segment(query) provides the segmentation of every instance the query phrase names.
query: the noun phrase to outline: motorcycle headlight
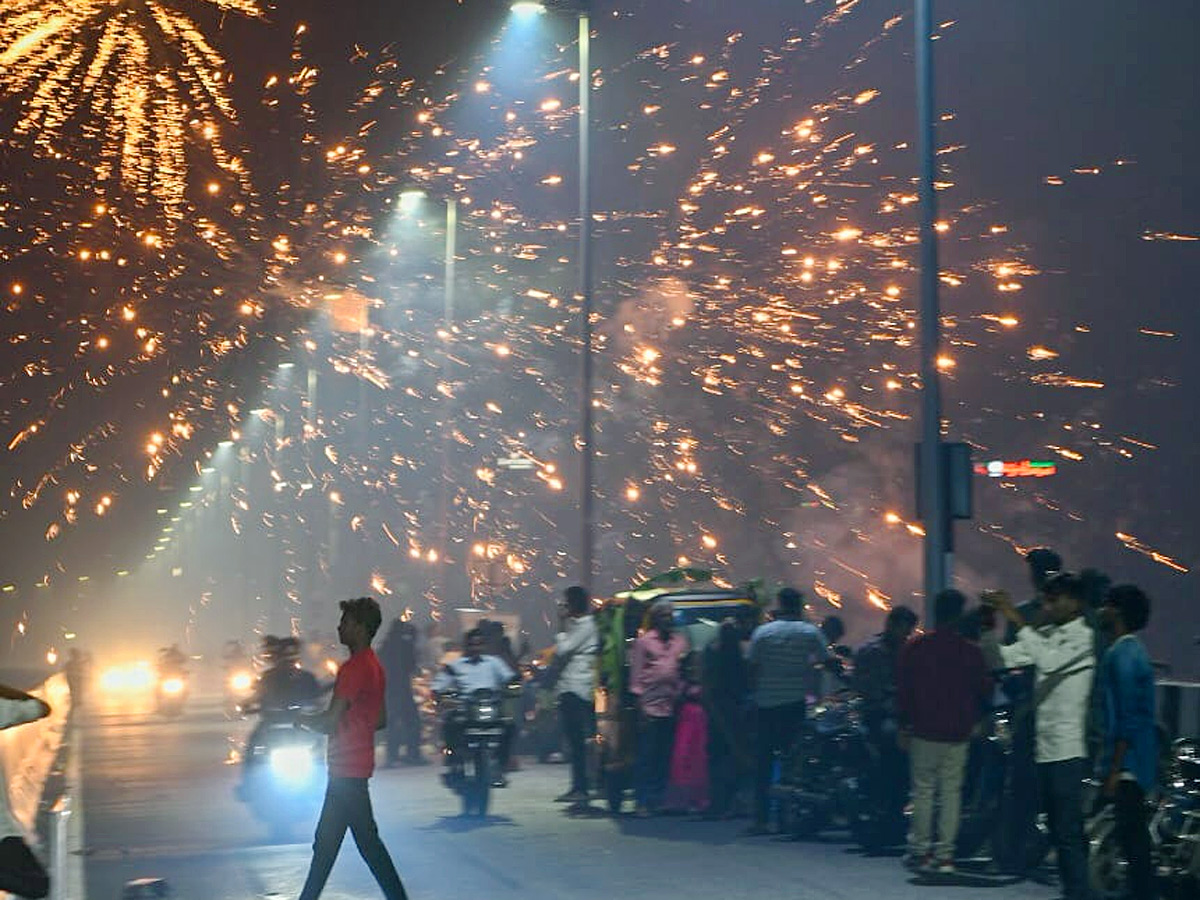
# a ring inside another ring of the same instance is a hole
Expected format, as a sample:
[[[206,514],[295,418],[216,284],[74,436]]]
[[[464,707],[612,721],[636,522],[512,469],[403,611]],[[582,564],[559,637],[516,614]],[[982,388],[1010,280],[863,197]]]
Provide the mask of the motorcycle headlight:
[[[237,672],[232,675],[230,679],[230,686],[233,691],[240,692],[245,692],[250,690],[253,684],[253,678],[248,672]]]
[[[269,766],[273,775],[286,782],[293,783],[301,783],[307,781],[312,775],[314,767],[313,754],[309,748],[301,746],[274,747],[269,753]]]
[[[162,690],[164,694],[171,696],[176,696],[182,694],[185,686],[183,679],[176,677],[164,679],[162,685]]]

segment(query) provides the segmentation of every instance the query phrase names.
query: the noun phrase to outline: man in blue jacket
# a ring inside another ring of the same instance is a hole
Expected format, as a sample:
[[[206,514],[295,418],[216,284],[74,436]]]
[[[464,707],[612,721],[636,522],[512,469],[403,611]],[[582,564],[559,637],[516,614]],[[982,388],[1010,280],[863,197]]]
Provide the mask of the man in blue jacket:
[[[1155,722],[1155,690],[1153,669],[1147,651],[1136,634],[1149,623],[1150,599],[1135,585],[1118,585],[1110,590],[1101,609],[1102,622],[1110,630],[1113,642],[1105,654],[1100,667],[1097,688],[1101,694],[1104,717],[1104,742],[1097,773],[1103,780],[1104,796],[1115,803],[1118,840],[1128,863],[1127,897],[1133,900],[1152,900],[1156,896],[1147,819],[1146,796],[1156,785],[1157,737]]]

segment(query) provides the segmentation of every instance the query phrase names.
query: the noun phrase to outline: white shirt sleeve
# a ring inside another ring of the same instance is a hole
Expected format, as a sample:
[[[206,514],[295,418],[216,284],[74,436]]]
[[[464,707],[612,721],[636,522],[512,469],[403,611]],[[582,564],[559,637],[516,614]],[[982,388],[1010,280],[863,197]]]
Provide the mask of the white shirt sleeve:
[[[34,721],[42,717],[43,713],[42,702],[36,699],[22,700],[0,700],[0,729],[12,727]]]
[[[513,670],[504,660],[498,657],[493,657],[495,670],[497,674],[497,687],[500,687],[514,678],[516,673]]]
[[[432,680],[431,688],[435,693],[439,693],[453,690],[457,688],[456,679],[448,665],[439,667]]]

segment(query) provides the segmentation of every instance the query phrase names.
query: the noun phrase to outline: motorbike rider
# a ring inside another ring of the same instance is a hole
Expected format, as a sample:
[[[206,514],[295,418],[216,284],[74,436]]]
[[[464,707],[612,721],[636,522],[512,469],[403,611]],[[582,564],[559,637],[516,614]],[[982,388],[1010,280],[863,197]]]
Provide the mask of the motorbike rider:
[[[314,702],[322,692],[315,676],[300,666],[300,646],[297,638],[266,635],[262,643],[263,656],[268,666],[256,684],[254,696],[245,710],[249,713],[257,713],[259,717],[247,740],[243,757],[243,779],[238,788],[239,797],[245,793],[247,771],[253,757],[253,748],[261,742],[270,725],[293,721],[295,708]]]
[[[182,675],[186,673],[187,656],[180,649],[177,643],[173,643],[168,647],[159,649],[158,666],[160,675],[164,677],[169,674]]]
[[[517,678],[517,674],[511,666],[500,657],[483,653],[487,636],[479,629],[475,627],[464,636],[464,656],[445,665],[435,674],[431,687],[434,693],[440,695],[455,693],[467,695],[479,689],[499,690]],[[460,742],[465,723],[458,717],[448,715],[443,722],[443,737],[449,752],[447,763],[452,769],[456,764],[455,755]],[[494,786],[505,786],[507,782],[499,772]]]

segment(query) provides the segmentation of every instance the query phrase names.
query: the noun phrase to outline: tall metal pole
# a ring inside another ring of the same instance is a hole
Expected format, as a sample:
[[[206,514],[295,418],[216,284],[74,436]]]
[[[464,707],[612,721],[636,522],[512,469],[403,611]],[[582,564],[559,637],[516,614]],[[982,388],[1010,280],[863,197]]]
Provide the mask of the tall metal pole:
[[[445,603],[448,597],[449,577],[449,564],[448,557],[450,488],[449,455],[450,431],[452,424],[450,420],[451,410],[447,410],[442,416],[440,442],[440,461],[438,559],[438,601]],[[444,324],[448,332],[453,327],[455,314],[455,279],[457,212],[457,198],[452,196],[446,199],[444,282]],[[443,359],[443,373],[449,378],[448,359]]]
[[[592,228],[590,150],[590,110],[591,88],[590,45],[590,15],[586,6],[579,12],[579,166],[580,188],[580,283],[582,346],[581,375],[580,443],[581,447],[580,496],[581,527],[580,582],[585,587],[590,586],[594,572],[593,552],[594,544],[593,464],[594,458],[592,327]]]
[[[936,136],[933,61],[933,0],[915,0],[915,41],[918,141],[921,171],[919,194],[921,211],[920,230],[921,305],[920,310],[922,409],[919,461],[921,506],[924,529],[924,573],[925,619],[928,628],[935,624],[934,597],[948,584],[948,533],[949,529],[943,454],[941,448],[941,407],[938,359],[940,350],[940,314],[938,292],[939,279],[936,222]]]
[[[457,197],[449,197],[446,201],[446,224],[444,274],[444,318],[447,329],[453,325],[455,313],[455,272],[456,250],[457,210]]]

